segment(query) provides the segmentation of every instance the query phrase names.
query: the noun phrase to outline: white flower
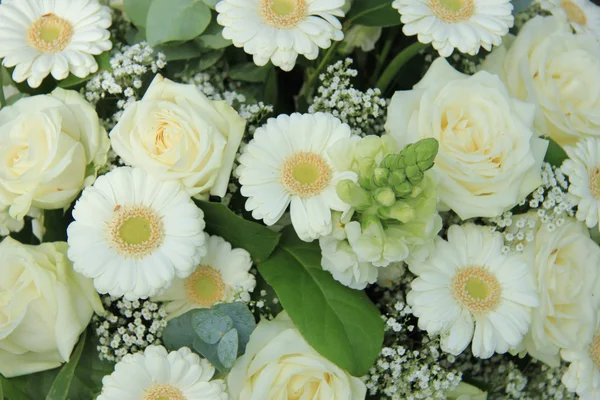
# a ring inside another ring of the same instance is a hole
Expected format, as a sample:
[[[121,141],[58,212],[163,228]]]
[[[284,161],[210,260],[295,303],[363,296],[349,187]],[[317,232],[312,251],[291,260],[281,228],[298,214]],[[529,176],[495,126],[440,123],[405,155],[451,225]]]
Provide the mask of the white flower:
[[[525,350],[532,356],[549,364],[558,366],[559,350],[563,349],[576,350],[589,341],[595,330],[595,316],[600,306],[600,248],[590,237],[589,233],[583,224],[572,218],[565,218],[563,223],[550,233],[546,225],[541,224],[536,212],[531,212],[525,216],[529,224],[533,222],[538,226],[533,241],[525,249],[525,255],[528,259],[537,282],[537,289],[540,299],[540,306],[533,309],[531,329],[522,344],[517,348],[518,352]],[[524,217],[518,214],[514,220]]]
[[[552,14],[569,22],[573,29],[578,33],[589,33],[600,40],[600,8],[590,0],[540,0],[539,2],[544,10],[550,11]]]
[[[439,175],[440,200],[442,205],[453,210],[463,219],[475,217],[495,217],[516,205],[541,184],[541,166],[549,143],[537,137],[532,131],[535,107],[511,97],[498,77],[483,71],[469,77],[454,70],[444,58],[434,62],[425,76],[411,91],[396,92],[389,107],[386,130],[399,141],[400,148],[424,138],[433,137],[439,141],[439,150],[434,169]]]
[[[102,303],[90,280],[83,277],[73,271],[72,265],[67,258],[67,244],[63,242],[47,243],[37,246],[24,245],[10,238],[5,238],[0,244],[0,373],[6,377],[18,376],[55,368],[69,360],[71,353],[81,334],[87,327],[94,312],[103,313]]]
[[[593,338],[585,343],[577,350],[565,350],[561,351],[561,355],[564,360],[571,363],[562,378],[562,383],[572,392],[576,392],[580,400],[596,400],[600,398],[600,318],[596,318],[595,326],[596,330]]]
[[[176,277],[184,278],[191,274],[206,253],[203,212],[192,202],[188,194],[178,182],[159,182],[143,170],[126,167],[120,167],[97,179],[94,185],[84,190],[73,211],[74,222],[68,226],[69,257],[74,263],[74,269],[87,277],[93,278],[96,289],[101,293],[133,300],[154,295],[167,288]]]
[[[252,261],[248,252],[240,248],[232,249],[231,244],[220,237],[206,235],[207,253],[200,261],[197,267],[191,275],[184,279],[176,278],[168,289],[162,294],[152,298],[153,301],[166,302],[165,308],[169,319],[174,318],[196,308],[209,308],[218,303],[229,303],[239,300],[246,301],[250,300],[249,292],[253,291],[256,285],[255,277],[249,273],[252,266]]]
[[[192,196],[206,196],[211,195],[223,197],[226,193],[234,160],[245,129],[245,121],[224,101],[215,101],[208,99],[196,86],[176,83],[157,74],[141,100],[129,105],[110,134],[111,144],[115,152],[128,164],[144,169],[159,180],[179,180]]]
[[[382,33],[382,27],[377,27],[358,25],[352,25],[351,27],[345,35],[341,48],[341,52],[345,54],[349,54],[354,51],[355,48],[359,47],[364,52],[368,52],[374,50],[377,42],[380,38]]]
[[[513,6],[509,0],[394,0],[392,7],[396,8],[401,15],[401,21],[404,25],[403,32],[406,36],[418,35],[419,42],[432,44],[442,57],[449,57],[456,47],[460,52],[476,55],[481,47],[490,51],[493,45],[497,46],[502,43],[502,37],[508,33],[509,29],[513,26],[514,18],[512,14]]]
[[[272,321],[262,320],[252,334],[244,355],[237,360],[227,378],[230,395],[236,400],[295,399],[326,400],[364,400],[366,396],[366,386],[359,378],[353,377],[319,354],[307,343],[286,314],[282,312]]]
[[[590,228],[597,226],[600,218],[600,137],[580,141],[576,146],[566,146],[565,150],[570,158],[563,162],[561,169],[569,178],[569,192],[577,206],[577,211],[576,218],[580,221],[585,221],[586,225]]]
[[[572,144],[586,136],[600,136],[600,74],[600,42],[589,34],[574,34],[568,24],[557,17],[542,17],[538,16],[526,23],[521,29],[516,39],[504,41],[506,45],[495,50],[484,62],[483,68],[500,76],[505,83],[511,96],[535,104],[537,108],[535,126],[537,134],[551,137],[562,145]]]
[[[346,239],[345,225],[341,221],[341,213],[337,212],[333,214],[333,231],[331,235],[320,237],[319,242],[322,254],[321,266],[325,270],[330,272],[337,281],[350,288],[362,290],[369,284],[373,283],[377,280],[378,274],[378,268],[371,263],[363,260],[358,256]]]
[[[211,380],[215,372],[215,368],[206,360],[191,352],[190,348],[184,347],[176,351],[168,352],[163,346],[148,346],[143,353],[131,354],[126,355],[115,367],[115,372],[103,378],[103,389],[97,400],[157,400],[161,399],[176,400],[227,400],[228,397],[224,380],[219,379]]]
[[[221,0],[216,6],[216,10],[219,14],[217,20],[220,25],[224,26],[223,37],[232,40],[235,47],[243,47],[245,52],[253,56],[255,64],[263,67],[270,59],[273,64],[289,72],[295,65],[298,55],[303,55],[310,60],[316,59],[320,48],[330,48],[332,40],[338,41],[343,40],[342,25],[336,17],[344,17],[344,12],[340,9],[344,4],[345,0]]]
[[[239,159],[240,165],[236,171],[240,178],[242,196],[248,197],[245,210],[252,211],[252,216],[270,226],[278,221],[291,203],[291,218],[295,231],[302,240],[309,241],[330,233],[332,229],[331,210],[344,212],[349,210],[349,206],[340,200],[336,192],[336,185],[340,180],[348,179],[356,181],[357,177],[354,172],[338,169],[339,164],[330,158],[328,151],[336,142],[351,137],[350,127],[331,115],[322,113],[310,114],[301,114],[295,113],[290,116],[284,115],[269,119],[266,125],[257,129],[252,140],[244,149]]]
[[[18,219],[12,218],[9,214],[9,206],[5,206],[2,208],[0,208],[0,236],[8,236],[12,232],[19,232],[23,229],[24,225],[24,219]]]
[[[457,356],[472,342],[472,352],[476,357],[489,358],[495,353],[504,353],[519,344],[529,329],[532,308],[539,304],[533,276],[525,258],[519,256],[503,255],[502,250],[504,243],[502,234],[490,232],[489,228],[468,224],[464,226],[451,226],[448,231],[448,242],[439,238],[434,254],[422,264],[409,267],[418,277],[412,282],[407,301],[418,318],[419,327],[430,334],[441,334],[441,349]]]
[[[95,178],[97,170],[106,163],[109,146],[108,137],[100,122],[96,111],[78,92],[57,88],[50,94],[22,98],[12,105],[0,110],[0,159],[2,163],[0,170],[0,209],[9,205],[10,217],[21,220],[29,211],[32,206],[42,209],[68,208],[84,186],[92,183]]]
[[[17,82],[27,81],[28,85],[34,88],[39,86],[44,78],[50,74],[57,80],[65,79],[71,73],[81,79],[98,70],[98,65],[93,56],[111,49],[112,45],[108,28],[111,24],[110,8],[101,5],[97,0],[4,0],[0,6],[0,35],[3,39],[0,43],[0,56],[3,60],[2,64],[6,67],[15,67],[12,77]]]

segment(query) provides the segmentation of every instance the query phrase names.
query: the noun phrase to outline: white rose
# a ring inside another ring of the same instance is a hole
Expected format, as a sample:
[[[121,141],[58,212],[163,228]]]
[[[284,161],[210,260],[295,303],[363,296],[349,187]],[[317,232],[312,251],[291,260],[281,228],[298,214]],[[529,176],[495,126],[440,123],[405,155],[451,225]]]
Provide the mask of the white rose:
[[[261,321],[251,336],[244,355],[237,360],[228,376],[227,381],[232,400],[266,400],[302,398],[314,400],[363,400],[366,395],[366,387],[359,378],[353,377],[320,355],[306,342],[285,313],[281,313],[272,321]]]
[[[192,196],[205,196],[209,194],[222,197],[226,192],[234,160],[245,129],[245,120],[239,116],[235,110],[223,101],[211,101],[193,85],[179,84],[157,75],[141,100],[128,107],[110,134],[111,143],[114,150],[124,161],[133,166],[142,168],[160,180],[179,180]]]
[[[534,106],[511,97],[498,77],[485,72],[480,72],[472,76],[462,74],[454,70],[442,57],[434,62],[425,76],[412,90],[396,92],[389,108],[386,129],[398,140],[401,147],[424,138],[432,137],[438,140],[440,146],[434,169],[439,175],[440,200],[443,206],[452,209],[463,219],[475,217],[495,217],[515,205],[541,184],[541,165],[549,143],[533,134],[532,129],[535,112]]]
[[[108,137],[100,122],[95,110],[78,92],[56,89],[51,94],[34,96],[20,99],[14,104],[0,110],[0,159],[2,163],[0,170],[0,207],[9,205],[9,216],[21,220],[33,206],[43,209],[55,209],[68,207],[85,185],[93,182],[98,168],[106,163],[109,144]]]
[[[544,225],[537,230],[534,241],[526,247],[525,251],[532,259],[531,263],[534,268],[540,299],[540,306],[533,309],[531,330],[524,343],[524,347],[531,355],[548,363],[557,362],[560,349],[576,350],[590,341],[595,331],[595,316],[600,305],[600,248],[590,237],[587,229],[584,224],[568,217],[563,225],[551,233]],[[537,220],[535,213],[530,213],[527,218]]]
[[[494,51],[486,60],[483,66],[486,70],[496,73],[504,80],[511,95],[538,106],[535,126],[539,134],[550,136],[560,144],[573,144],[582,136],[600,136],[600,48],[600,44],[591,34],[574,34],[568,24],[557,17],[543,17],[539,16],[525,23],[515,40],[505,40],[505,45]]]
[[[27,374],[54,368],[69,360],[72,350],[80,335],[86,328],[94,312],[102,312],[103,308],[99,297],[93,286],[92,281],[81,276],[73,271],[72,265],[66,256],[67,242],[47,243],[37,246],[24,245],[10,238],[6,238],[0,244],[0,373],[6,377],[10,377]]]

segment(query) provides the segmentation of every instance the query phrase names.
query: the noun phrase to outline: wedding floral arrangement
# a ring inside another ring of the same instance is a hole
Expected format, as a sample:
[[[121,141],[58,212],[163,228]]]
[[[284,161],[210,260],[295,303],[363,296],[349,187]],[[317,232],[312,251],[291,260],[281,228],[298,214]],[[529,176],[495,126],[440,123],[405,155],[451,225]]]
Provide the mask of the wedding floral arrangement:
[[[587,0],[235,0],[1,0],[0,13],[0,400],[235,400],[600,399],[600,7]]]

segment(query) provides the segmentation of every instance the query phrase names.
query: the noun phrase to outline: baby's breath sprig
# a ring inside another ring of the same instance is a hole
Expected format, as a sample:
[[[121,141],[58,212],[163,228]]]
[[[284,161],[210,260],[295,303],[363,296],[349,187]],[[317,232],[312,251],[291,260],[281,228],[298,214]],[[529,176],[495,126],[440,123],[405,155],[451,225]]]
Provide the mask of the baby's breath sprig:
[[[106,311],[105,315],[93,315],[92,324],[98,337],[98,346],[99,358],[114,362],[118,362],[127,354],[135,353],[142,350],[151,345],[161,345],[162,330],[168,325],[166,319],[167,313],[158,304],[147,300],[139,300],[131,301],[111,296],[103,296],[102,298]]]

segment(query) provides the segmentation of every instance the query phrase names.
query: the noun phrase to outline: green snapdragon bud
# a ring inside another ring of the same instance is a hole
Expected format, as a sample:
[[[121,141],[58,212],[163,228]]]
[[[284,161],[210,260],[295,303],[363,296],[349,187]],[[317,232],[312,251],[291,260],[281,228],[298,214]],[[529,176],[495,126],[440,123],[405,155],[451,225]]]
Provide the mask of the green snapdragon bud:
[[[399,169],[394,171],[389,175],[388,182],[389,185],[394,186],[400,185],[407,181],[407,177],[405,172],[403,169]]]
[[[380,188],[376,189],[373,195],[374,200],[379,204],[386,207],[392,206],[396,201],[396,195],[394,191],[389,187]]]
[[[393,189],[397,196],[401,198],[405,197],[411,194],[412,192],[412,184],[408,181],[407,181],[400,185],[398,185],[393,187]]]
[[[416,216],[416,212],[411,205],[408,204],[401,201],[397,201],[391,207],[381,207],[378,209],[378,213],[382,218],[389,219],[394,219],[401,222],[406,223],[412,220]]]
[[[375,186],[380,187],[387,186],[388,182],[388,178],[390,174],[390,173],[389,169],[379,167],[374,169],[373,174],[373,182]]]
[[[366,190],[356,183],[350,180],[343,180],[338,183],[336,187],[336,191],[341,200],[346,203],[354,207],[359,208],[370,206],[371,202],[369,194]]]

